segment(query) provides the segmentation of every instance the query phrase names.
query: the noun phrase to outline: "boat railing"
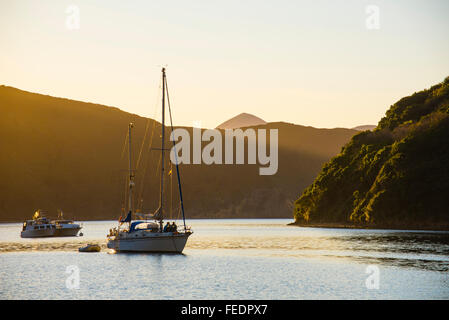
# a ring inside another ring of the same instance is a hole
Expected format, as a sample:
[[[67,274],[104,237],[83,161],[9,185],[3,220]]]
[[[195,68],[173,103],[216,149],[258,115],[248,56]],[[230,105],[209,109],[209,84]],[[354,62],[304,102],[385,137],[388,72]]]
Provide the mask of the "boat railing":
[[[193,233],[193,232],[190,226],[178,226],[176,232],[181,233],[186,233],[188,232]]]

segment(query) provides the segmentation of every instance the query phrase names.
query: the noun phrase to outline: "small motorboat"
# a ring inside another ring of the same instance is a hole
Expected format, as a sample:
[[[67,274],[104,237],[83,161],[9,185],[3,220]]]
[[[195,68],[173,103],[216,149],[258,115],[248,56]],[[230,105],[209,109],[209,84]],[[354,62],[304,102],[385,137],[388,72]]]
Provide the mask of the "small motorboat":
[[[79,248],[79,252],[99,252],[101,251],[101,247],[99,245],[95,244],[88,244],[87,246]]]
[[[35,212],[32,220],[28,220],[23,223],[23,227],[21,233],[22,238],[50,237],[76,236],[78,232],[82,229],[81,225],[76,223],[72,220],[64,220],[62,211],[59,210],[59,216],[58,220],[51,220],[43,216],[43,211],[40,209]]]

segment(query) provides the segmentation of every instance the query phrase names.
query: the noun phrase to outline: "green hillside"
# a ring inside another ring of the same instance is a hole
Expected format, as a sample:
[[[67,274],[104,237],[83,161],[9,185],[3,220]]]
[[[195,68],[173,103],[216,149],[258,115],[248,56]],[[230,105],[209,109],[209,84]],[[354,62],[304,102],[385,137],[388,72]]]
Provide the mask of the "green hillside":
[[[449,222],[449,76],[444,82],[400,100],[390,107],[373,132],[367,131],[357,134],[342,149],[340,153],[323,166],[322,170],[315,180],[294,203],[294,216],[297,224],[326,223],[363,224],[369,226],[388,227],[448,228]]]
[[[150,147],[160,148],[160,124],[155,121],[124,112],[116,108],[36,94],[5,86],[0,86],[0,191],[0,221],[18,221],[30,217],[38,207],[45,210],[52,216],[59,207],[67,216],[79,219],[117,219],[122,213],[126,187],[127,153],[123,152],[129,122],[134,122],[133,141],[133,166],[137,167],[135,206],[143,212],[152,212],[158,207],[159,179],[158,175],[159,155],[157,151],[150,151]],[[311,183],[324,163],[337,153],[340,149],[358,131],[346,129],[319,129],[284,123],[268,123],[260,128],[279,128],[279,168],[277,174],[272,176],[259,176],[259,165],[181,165],[186,215],[191,218],[198,217],[208,218],[291,217],[291,209],[297,190],[302,190]],[[171,175],[167,180],[167,207],[174,217],[178,212],[178,200],[176,192],[176,180]],[[146,131],[147,137],[141,149]]]

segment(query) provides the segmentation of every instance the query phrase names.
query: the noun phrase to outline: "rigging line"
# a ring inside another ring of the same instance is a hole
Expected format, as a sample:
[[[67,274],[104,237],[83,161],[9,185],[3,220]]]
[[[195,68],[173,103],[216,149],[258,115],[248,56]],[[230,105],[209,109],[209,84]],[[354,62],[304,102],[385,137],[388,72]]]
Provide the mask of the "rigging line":
[[[125,206],[126,208],[126,203],[128,195],[128,181],[129,180],[125,179],[125,191],[124,195],[125,197],[123,202],[122,203],[122,215],[124,211]],[[126,147],[128,144],[129,129],[128,131],[127,129],[123,145],[120,159],[122,160],[123,159]]]
[[[138,197],[138,199],[141,199],[143,196],[144,186],[146,185],[143,181],[145,177],[148,166],[151,161],[151,156],[150,158],[149,156],[148,161],[145,161],[144,168],[142,176],[142,182],[140,185]],[[153,141],[154,134],[156,121],[153,121],[153,126],[148,149],[148,154],[150,154],[151,149]]]
[[[128,138],[129,132],[127,131],[125,138],[125,140],[123,144],[122,152],[121,153],[121,158],[119,159],[123,159],[123,157],[126,147],[128,143]]]
[[[141,183],[139,194],[139,199],[142,199],[143,197],[143,192],[145,183]],[[156,180],[158,176],[157,173],[159,170],[161,163],[161,159],[159,159],[156,170],[156,174],[155,178]],[[145,164],[144,168],[144,172],[143,177],[145,177],[145,173],[148,166],[148,163],[151,161],[147,161]],[[138,205],[140,210],[143,210],[143,201],[139,201]]]
[[[144,137],[141,146],[136,166],[136,171],[139,167],[139,166],[143,150],[146,140],[148,132],[150,121],[152,119],[148,118],[147,120]],[[156,110],[158,102],[160,95],[160,90],[158,90],[157,98],[154,105],[154,115],[156,114]],[[163,80],[160,80],[159,85],[159,89],[161,86],[161,81]],[[153,124],[153,130],[154,128],[154,123]],[[153,120],[154,121],[155,123],[155,120]]]
[[[128,190],[129,186],[128,179],[127,177],[124,181],[125,181],[125,189],[124,196],[125,194],[124,200],[122,204],[122,213],[123,215],[126,211],[126,204],[128,196]]]
[[[142,182],[140,185],[137,200],[138,198],[138,208],[143,211],[143,194],[144,188],[146,184],[143,181],[144,181],[147,169],[148,166],[151,161],[151,157],[149,157],[147,161],[144,161],[144,168],[142,176]],[[153,119],[153,124],[151,134],[149,141],[148,151],[147,154],[150,154],[151,149],[153,142],[154,132],[155,130],[156,120]],[[154,110],[153,114],[156,115],[157,108],[158,102],[160,98],[161,91],[162,90],[158,90],[157,98],[154,105]],[[159,89],[161,88],[161,84],[162,80],[160,80],[159,87]],[[142,147],[143,149],[143,145],[142,143]],[[139,154],[139,158],[140,160],[140,156]],[[142,148],[141,151],[142,153]]]
[[[179,205],[176,209],[177,214],[175,220],[178,221],[181,213],[181,209]]]
[[[138,157],[136,167],[136,171],[139,167],[139,166],[141,158],[144,145],[145,145],[146,139],[148,132],[150,120],[150,118],[147,119],[147,121],[144,136],[140,149]]]
[[[162,160],[159,156],[159,159],[157,167],[155,172],[156,172],[155,180],[156,178],[156,181],[159,177],[159,174],[158,174],[160,170],[159,170],[161,166],[161,162]]]
[[[173,170],[172,172],[173,166],[171,160],[170,162],[170,196],[170,218],[173,219]]]
[[[179,171],[178,161],[177,156],[176,147],[174,139],[170,139],[173,141],[173,149],[175,158],[178,184],[181,208],[183,217],[184,229],[186,228],[185,218],[185,214],[182,195],[181,182]],[[173,125],[172,118],[170,101],[169,96],[167,79],[165,77],[165,87],[167,96],[167,100],[169,111],[170,122],[171,130],[171,134],[173,137]]]

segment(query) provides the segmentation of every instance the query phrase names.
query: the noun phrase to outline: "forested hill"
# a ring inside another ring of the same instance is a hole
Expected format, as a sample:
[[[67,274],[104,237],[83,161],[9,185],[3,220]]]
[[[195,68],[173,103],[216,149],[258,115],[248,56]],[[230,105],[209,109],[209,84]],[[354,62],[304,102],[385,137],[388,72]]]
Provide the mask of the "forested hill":
[[[116,108],[27,92],[12,87],[0,86],[0,191],[0,221],[19,221],[31,217],[36,209],[42,209],[54,216],[58,208],[63,210],[65,216],[80,219],[117,219],[122,213],[126,197],[127,157],[126,137],[129,122],[133,122],[133,166],[136,170],[135,207],[145,213],[153,212],[158,206],[160,153],[150,148],[160,148],[160,123],[156,121],[125,112]],[[312,182],[324,163],[337,153],[357,131],[348,129],[320,129],[278,122],[261,125],[257,128],[279,129],[279,162],[277,174],[270,176],[259,176],[259,164],[243,165],[219,165],[193,164],[180,166],[187,218],[266,218],[291,217],[291,209],[298,190],[302,190]],[[177,195],[176,176],[166,176],[166,201],[167,215],[179,216],[179,200]],[[174,120],[182,121],[174,113]],[[170,169],[167,156],[167,174]],[[186,128],[191,134],[192,128]],[[167,149],[171,142],[167,141]]]
[[[445,81],[430,88],[403,98],[390,107],[373,132],[367,131],[357,134],[342,149],[340,153],[325,164],[321,172],[314,181],[294,203],[294,216],[297,224],[326,223],[364,224],[381,227],[402,227],[447,229],[449,225],[449,76]]]

